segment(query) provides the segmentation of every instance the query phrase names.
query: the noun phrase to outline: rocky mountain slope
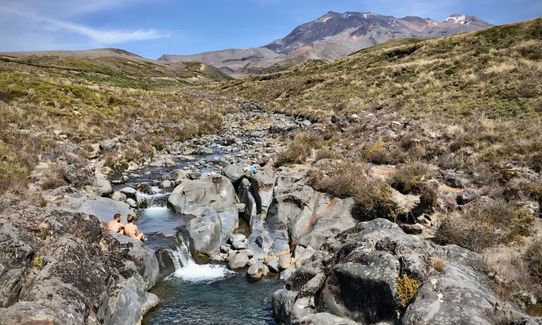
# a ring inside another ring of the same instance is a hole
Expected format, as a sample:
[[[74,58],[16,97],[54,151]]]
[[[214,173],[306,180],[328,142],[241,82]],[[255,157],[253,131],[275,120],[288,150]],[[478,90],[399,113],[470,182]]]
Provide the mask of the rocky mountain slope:
[[[335,59],[359,50],[385,42],[392,39],[411,38],[435,38],[489,27],[491,25],[475,17],[457,14],[451,16],[442,22],[416,17],[410,17],[398,18],[370,13],[350,12],[342,13],[330,12],[316,20],[302,25],[296,28],[287,36],[260,48],[246,49],[232,49],[185,56],[173,55],[164,55],[159,60],[169,62],[197,61],[212,65],[231,75],[240,75],[262,71],[266,69],[299,63],[309,59]]]

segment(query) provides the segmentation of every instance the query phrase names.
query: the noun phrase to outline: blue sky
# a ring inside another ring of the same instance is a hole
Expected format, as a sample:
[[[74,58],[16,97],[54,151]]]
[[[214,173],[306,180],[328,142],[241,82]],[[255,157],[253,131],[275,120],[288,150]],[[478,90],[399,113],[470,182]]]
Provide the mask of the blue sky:
[[[163,54],[188,54],[228,48],[243,48],[261,46],[286,35],[298,25],[322,16],[328,11],[366,11],[399,17],[413,15],[441,20],[453,13],[463,13],[477,16],[495,24],[519,21],[542,16],[542,0],[298,0],[72,0],[0,0],[0,51],[20,51],[66,49],[87,49],[105,47],[121,48],[149,58],[156,58]]]

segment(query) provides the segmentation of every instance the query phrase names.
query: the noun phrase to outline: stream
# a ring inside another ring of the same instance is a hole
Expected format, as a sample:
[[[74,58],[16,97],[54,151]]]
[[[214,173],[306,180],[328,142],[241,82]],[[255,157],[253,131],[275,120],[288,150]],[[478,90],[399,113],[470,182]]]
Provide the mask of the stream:
[[[268,142],[269,124],[258,130],[244,131],[242,125],[225,125],[223,129],[227,133],[194,140],[191,144],[199,152],[206,150],[208,154],[187,155],[186,153],[179,154],[172,167],[147,167],[123,176],[124,180],[113,186],[116,191],[128,186],[137,189],[136,200],[140,208],[136,210],[138,217],[137,223],[139,230],[147,236],[146,244],[155,250],[166,248],[175,265],[175,272],[157,284],[151,291],[161,299],[161,304],[146,315],[142,324],[276,324],[272,316],[271,299],[273,292],[283,287],[283,283],[276,275],[254,282],[247,280],[246,271],[236,272],[230,271],[224,264],[213,264],[203,260],[197,260],[191,255],[187,240],[171,240],[181,236],[180,231],[191,218],[178,214],[167,206],[167,199],[173,188],[165,189],[160,187],[160,182],[179,169],[198,173],[219,172],[221,163],[247,164],[272,151]],[[231,144],[222,145],[224,137],[236,138]],[[288,120],[289,124],[295,126],[295,121]]]

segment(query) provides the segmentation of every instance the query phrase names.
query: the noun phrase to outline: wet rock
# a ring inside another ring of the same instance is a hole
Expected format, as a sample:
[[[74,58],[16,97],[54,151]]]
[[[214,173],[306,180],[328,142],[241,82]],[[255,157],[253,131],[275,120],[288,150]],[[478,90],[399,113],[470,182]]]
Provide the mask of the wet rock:
[[[116,191],[111,195],[111,199],[116,200],[114,201],[119,201],[121,202],[126,201],[127,198],[126,195],[118,191]]]
[[[280,324],[290,324],[290,317],[293,305],[297,296],[297,292],[291,291],[284,289],[280,289],[274,293],[272,297],[272,301],[273,315],[276,321]]]
[[[173,182],[169,180],[165,180],[161,183],[161,187],[164,189],[168,189],[173,187]]]
[[[120,192],[130,198],[135,199],[137,194],[137,190],[133,188],[129,187],[125,187],[121,189]]]
[[[132,198],[128,198],[126,201],[127,204],[132,208],[136,208],[138,207],[138,203],[133,199]]]
[[[274,259],[269,259],[269,260],[266,265],[267,265],[270,271],[274,273],[279,273],[280,271],[278,263],[278,260],[273,258]]]

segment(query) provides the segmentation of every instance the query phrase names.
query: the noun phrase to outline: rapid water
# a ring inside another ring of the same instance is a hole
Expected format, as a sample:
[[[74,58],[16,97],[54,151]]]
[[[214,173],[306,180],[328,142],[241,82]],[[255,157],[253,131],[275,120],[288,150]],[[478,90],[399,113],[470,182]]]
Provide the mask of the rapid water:
[[[153,288],[152,292],[158,295],[162,301],[161,305],[146,316],[142,324],[242,324],[246,325],[275,324],[272,317],[271,302],[272,293],[283,286],[282,281],[275,279],[266,279],[256,282],[248,282],[245,272],[236,273],[229,270],[222,264],[199,264],[191,256],[189,247],[184,244],[189,241],[184,240],[174,248],[169,247],[168,251],[174,262],[176,270],[173,274]],[[148,244],[155,249],[161,246],[164,239],[163,235],[172,236],[185,225],[185,220],[167,207],[156,206],[139,210],[139,229],[151,237]],[[162,234],[156,237],[156,233]]]

